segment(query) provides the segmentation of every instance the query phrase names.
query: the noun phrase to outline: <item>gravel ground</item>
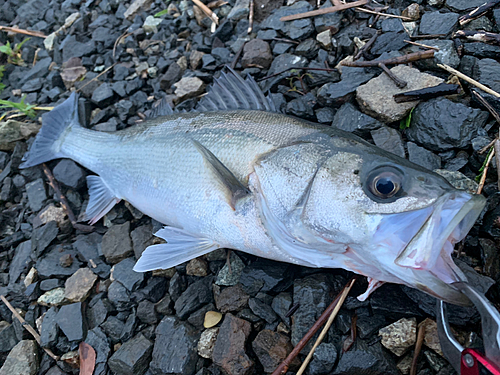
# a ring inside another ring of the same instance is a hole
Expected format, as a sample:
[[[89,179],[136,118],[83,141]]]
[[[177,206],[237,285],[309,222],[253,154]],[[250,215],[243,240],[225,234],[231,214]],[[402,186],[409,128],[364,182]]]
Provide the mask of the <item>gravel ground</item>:
[[[248,35],[249,0],[219,2],[214,9],[220,22],[212,34],[213,21],[189,1],[142,0],[131,3],[114,0],[0,0],[0,25],[39,31],[49,38],[31,37],[11,59],[0,53],[0,63],[4,68],[0,99],[19,102],[25,94],[25,102],[44,107],[58,105],[76,88],[80,93],[80,118],[85,127],[114,132],[142,121],[155,102],[164,97],[183,110],[190,110],[224,65],[234,63],[236,70],[262,80],[260,84],[284,113],[350,131],[380,147],[440,173],[464,188],[477,189],[475,181],[488,154],[478,152],[495,138],[498,131],[494,118],[474,99],[464,81],[461,94],[398,105],[391,100],[394,93],[438,85],[451,77],[436,65],[444,62],[500,93],[500,45],[453,38],[455,30],[500,32],[500,9],[495,9],[461,27],[459,17],[482,4],[483,0],[425,0],[414,2],[399,0],[371,6],[409,19],[380,17],[351,9],[290,22],[279,21],[282,16],[314,10],[316,2],[255,0],[253,31]],[[155,241],[152,235],[161,225],[122,201],[89,233],[72,225],[41,167],[19,170],[21,159],[39,128],[39,119],[11,118],[10,112],[0,123],[0,292],[41,335],[39,346],[4,305],[0,303],[0,374],[78,374],[78,347],[83,341],[96,349],[95,374],[220,374],[241,375],[271,373],[345,285],[351,274],[341,270],[317,270],[280,263],[222,249],[169,270],[136,274],[131,268],[144,249]],[[424,325],[426,334],[417,368],[418,375],[455,373],[440,353],[434,318],[435,299],[412,288],[385,284],[363,303],[349,296],[322,344],[317,348],[306,374],[409,374],[418,327]],[[484,212],[458,252],[458,262],[493,301],[499,301],[500,261],[498,249],[500,238],[497,173],[495,162],[491,163],[482,192],[489,200]],[[408,85],[402,91],[378,68],[334,67],[377,33],[381,33],[361,60],[396,57],[423,49],[405,42],[412,35],[434,35],[412,40],[437,49],[434,58],[388,68]],[[90,173],[69,159],[47,163],[76,217],[84,212],[88,199],[85,177]],[[451,307],[450,320],[463,341],[474,347],[481,347],[479,317],[473,308]],[[26,36],[0,30],[0,44],[18,45]],[[310,343],[289,369],[292,375],[307,353]],[[328,71],[283,70],[291,67],[333,68]],[[351,295],[361,294],[367,286],[364,280],[357,283]],[[500,109],[500,100],[485,95],[494,108]],[[62,358],[55,362],[42,347]],[[353,325],[357,334],[354,342],[349,348]],[[401,131],[400,120],[410,126]],[[289,317],[292,306],[299,306]],[[328,0],[320,8],[331,6]]]

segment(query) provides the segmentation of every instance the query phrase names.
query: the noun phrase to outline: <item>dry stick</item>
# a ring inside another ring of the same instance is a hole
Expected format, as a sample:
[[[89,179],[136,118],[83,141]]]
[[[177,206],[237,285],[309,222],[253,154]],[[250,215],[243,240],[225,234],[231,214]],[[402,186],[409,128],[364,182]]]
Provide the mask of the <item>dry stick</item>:
[[[208,17],[214,22],[218,25],[219,24],[219,20],[216,14],[209,8],[203,3],[199,0],[192,0],[203,12]]]
[[[500,113],[498,113],[482,95],[475,90],[471,90],[476,99],[486,108],[495,119],[500,126]]]
[[[488,156],[482,173],[478,188],[476,194],[481,194],[482,190],[484,186],[487,174],[488,168],[489,170],[489,165],[492,159],[495,154],[495,148],[493,148]]]
[[[404,42],[417,46],[426,48],[428,49],[432,49],[436,51],[439,51],[439,48],[433,46],[429,46],[421,43],[405,40],[404,41]]]
[[[401,19],[407,21],[412,21],[413,19],[408,17],[396,15],[389,14],[375,11],[366,9],[364,8],[357,7],[353,10],[357,11],[386,17],[395,18]]]
[[[254,15],[254,0],[250,0],[249,5],[249,21],[248,34],[250,34],[251,33],[253,29]]]
[[[485,43],[500,44],[500,34],[497,34],[484,31],[466,30],[459,30],[453,34],[453,38],[457,37],[464,38],[468,40],[483,42]]]
[[[280,21],[289,21],[306,18],[332,13],[339,11],[357,7],[367,4],[369,0],[359,0],[352,3],[348,3],[326,8],[319,9],[307,12],[286,16],[281,18]]]
[[[47,38],[47,36],[41,32],[37,31],[33,31],[16,28],[17,27],[0,26],[0,31],[4,31],[22,34],[31,36],[36,37]]]
[[[429,39],[438,38],[446,36],[446,34],[426,34],[422,35],[410,36],[410,39]]]
[[[500,94],[478,82],[464,74],[445,64],[439,64],[438,62],[437,66],[455,75],[469,83],[494,96],[498,98],[500,98]]]
[[[311,359],[313,355],[315,350],[319,345],[322,341],[326,335],[333,321],[344,302],[353,285],[356,280],[353,277],[343,290],[338,302],[329,317],[324,327],[312,348],[299,369],[296,375],[302,375]]]
[[[385,64],[381,63],[378,64],[378,65],[396,85],[398,88],[402,89],[407,86],[407,82],[398,78],[395,74],[390,71]]]
[[[40,336],[32,326],[28,324],[3,295],[0,295],[0,298],[8,308],[19,321],[24,328],[29,332],[31,333],[31,334],[40,346],[41,346],[40,340]],[[58,361],[59,357],[54,354],[51,350],[47,348],[43,348],[46,353],[52,358],[56,361]]]
[[[123,39],[133,34],[130,31],[129,33],[125,32],[116,39],[113,48],[113,59],[115,59],[115,57],[116,49],[118,45],[121,41]]]
[[[328,320],[328,318],[334,310],[338,304],[342,295],[343,291],[341,291],[334,300],[323,313],[309,330],[297,344],[287,357],[276,369],[271,375],[279,375],[284,374],[288,371],[288,367],[295,357],[296,357],[324,323]],[[348,287],[351,283],[353,279],[356,279],[360,276],[354,275],[348,282],[344,288],[344,289]]]
[[[380,64],[388,65],[392,65],[403,64],[423,59],[432,58],[434,55],[435,50],[425,50],[416,52],[393,58],[383,60],[361,61],[357,61],[347,62],[349,61],[342,62],[342,66],[355,67],[372,67],[377,66]]]
[[[299,45],[300,43],[300,42],[289,39],[283,38],[273,37],[272,40],[280,42],[288,43],[293,44]]]
[[[490,9],[499,4],[500,0],[496,0],[489,2],[485,3],[472,11],[470,13],[459,18],[459,22],[462,27],[464,25],[471,21],[480,17]]]
[[[85,87],[92,82],[97,80],[100,77],[106,73],[117,64],[116,62],[107,68],[105,70],[95,77],[78,89],[75,91],[79,92]]]
[[[369,51],[375,42],[378,37],[381,33],[380,29],[379,31],[378,29],[377,31],[370,39],[358,52],[354,57],[354,60],[358,60],[363,54],[369,52]]]
[[[244,47],[246,43],[247,42],[244,42],[235,55],[230,65],[231,69],[233,69],[234,70],[237,63],[243,51]]]
[[[82,231],[83,232],[92,232],[95,227],[82,224],[78,224],[76,218],[67,201],[65,197],[60,190],[57,183],[54,178],[50,170],[44,162],[42,166],[44,172],[48,179],[49,184],[53,189],[56,193],[60,201],[60,203],[67,215],[71,223],[74,228]]]
[[[421,349],[425,334],[425,327],[426,326],[422,325],[419,327],[418,334],[415,349],[411,367],[410,371],[410,375],[416,375],[417,367],[417,362]]]

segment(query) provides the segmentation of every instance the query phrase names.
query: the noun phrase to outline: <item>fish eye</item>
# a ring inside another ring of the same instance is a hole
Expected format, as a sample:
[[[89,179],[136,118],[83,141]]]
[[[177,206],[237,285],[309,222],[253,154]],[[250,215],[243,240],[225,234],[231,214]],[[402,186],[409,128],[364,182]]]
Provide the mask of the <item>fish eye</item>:
[[[394,168],[385,168],[382,170],[378,169],[372,172],[368,177],[367,182],[367,186],[368,190],[372,193],[374,197],[385,201],[391,198],[395,198],[396,194],[401,190],[402,186],[402,175],[399,171]],[[395,199],[391,199],[392,202]]]

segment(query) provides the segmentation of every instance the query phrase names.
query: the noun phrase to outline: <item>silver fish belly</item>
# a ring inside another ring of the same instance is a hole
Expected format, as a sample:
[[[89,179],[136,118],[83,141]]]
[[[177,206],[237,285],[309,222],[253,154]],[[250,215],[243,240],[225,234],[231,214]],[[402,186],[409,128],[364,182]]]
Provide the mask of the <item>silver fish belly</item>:
[[[343,268],[369,277],[370,285],[363,298],[384,282],[402,283],[419,289],[453,303],[466,303],[466,298],[449,284],[466,278],[450,259],[454,243],[464,238],[484,206],[484,198],[456,190],[438,175],[375,147],[351,134],[277,113],[252,80],[243,81],[235,72],[223,74],[206,97],[201,100],[197,113],[173,113],[170,108],[162,107],[156,118],[122,131],[105,133],[85,129],[78,124],[76,94],[43,117],[43,125],[22,167],[28,167],[57,158],[71,158],[98,175],[88,177],[90,199],[86,214],[93,224],[122,199],[167,226],[155,234],[167,240],[166,244],[154,245],[145,250],[134,269],[141,271],[171,267],[221,247],[236,249],[267,258],[313,267]]]

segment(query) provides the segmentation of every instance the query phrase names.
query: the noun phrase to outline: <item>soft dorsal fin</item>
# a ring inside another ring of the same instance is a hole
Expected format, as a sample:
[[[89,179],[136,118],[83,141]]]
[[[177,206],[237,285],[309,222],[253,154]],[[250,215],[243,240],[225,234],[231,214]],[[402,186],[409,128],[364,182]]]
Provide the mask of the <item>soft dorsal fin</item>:
[[[222,72],[220,77],[214,80],[213,85],[207,89],[207,94],[198,103],[196,110],[202,112],[224,110],[259,110],[273,112],[277,112],[274,103],[271,98],[265,96],[253,78],[249,75],[245,80],[238,75],[234,70],[227,66],[226,67],[227,72]]]
[[[196,140],[192,140],[196,148],[200,153],[208,164],[220,182],[230,193],[229,202],[230,206],[234,209],[237,201],[251,193],[234,175],[213,153]]]
[[[163,97],[156,106],[155,106],[151,109],[151,113],[149,114],[148,119],[153,119],[157,117],[162,116],[171,115],[175,113],[175,112],[170,105],[167,100],[166,97]]]

